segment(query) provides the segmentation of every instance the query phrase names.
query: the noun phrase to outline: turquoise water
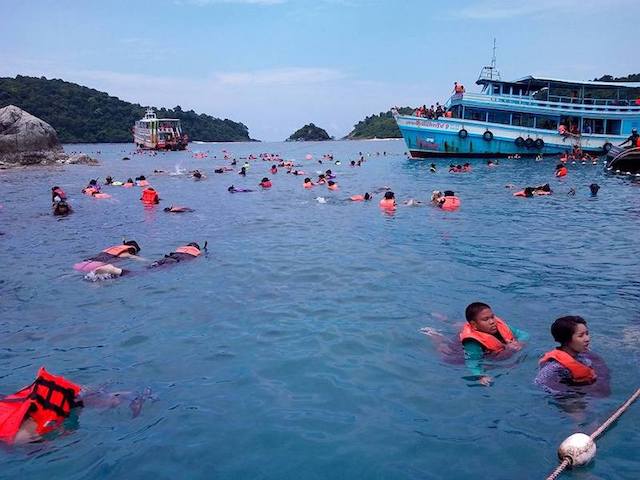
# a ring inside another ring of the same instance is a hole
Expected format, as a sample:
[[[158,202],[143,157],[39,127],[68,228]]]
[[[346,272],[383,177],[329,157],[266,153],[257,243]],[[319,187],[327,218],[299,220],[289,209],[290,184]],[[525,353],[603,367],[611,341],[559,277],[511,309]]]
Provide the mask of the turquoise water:
[[[638,260],[639,184],[602,174],[602,165],[570,165],[570,175],[560,182],[552,177],[555,161],[505,160],[494,170],[475,159],[472,174],[448,174],[442,159],[438,173],[430,174],[428,164],[406,160],[402,142],[357,142],[191,145],[193,151],[210,151],[208,159],[194,159],[189,152],[173,152],[152,157],[131,155],[130,145],[66,145],[66,151],[97,152],[102,165],[0,171],[0,265],[0,392],[9,393],[31,382],[40,365],[85,385],[107,385],[111,391],[152,389],[158,399],[146,402],[140,416],[133,418],[126,405],[112,409],[83,409],[63,434],[45,443],[0,451],[1,478],[224,478],[315,479],[328,478],[397,479],[542,478],[556,466],[556,446],[573,431],[591,431],[639,385],[638,350],[640,335]],[[604,357],[612,371],[612,396],[592,401],[583,413],[566,414],[532,385],[538,356],[554,345],[548,332],[551,321],[567,313],[585,316],[592,331],[592,349]],[[487,301],[502,318],[531,334],[531,341],[518,358],[491,371],[497,382],[488,389],[467,380],[464,366],[445,363],[419,329],[427,325],[455,335],[468,302]],[[125,236],[141,243],[142,255],[153,260],[189,241],[209,242],[209,256],[170,268],[105,282],[87,283],[70,265],[118,242]],[[635,405],[599,443],[596,463],[565,478],[629,479],[637,477],[640,405]],[[246,180],[234,173],[215,175],[224,148],[237,157],[271,151],[298,160],[309,174],[331,167],[342,190],[302,189],[302,177],[268,173],[269,163],[254,160]],[[376,205],[343,201],[347,196],[390,185],[399,200],[414,197],[427,201],[433,189],[453,189],[463,201],[459,212],[446,212],[426,206],[400,207],[394,215],[383,214]],[[110,175],[119,180],[146,174],[163,198],[160,208],[143,209],[138,188],[104,187],[114,198],[100,201],[79,194],[87,179]],[[58,184],[67,192],[76,213],[60,220],[49,215],[50,186]],[[533,185],[549,181],[557,194],[531,199],[514,198],[505,184]],[[154,168],[174,171],[177,166],[204,170],[209,178],[197,183],[187,176],[151,175]],[[255,189],[262,176],[273,178],[272,190],[233,195],[226,192],[228,185]],[[303,160],[306,154],[333,153],[342,166]],[[160,209],[172,203],[195,208],[194,214],[169,215]],[[587,186],[594,181],[603,186],[597,198],[590,198]],[[369,156],[361,168],[347,166],[361,152]],[[571,186],[578,188],[575,198],[565,195]]]

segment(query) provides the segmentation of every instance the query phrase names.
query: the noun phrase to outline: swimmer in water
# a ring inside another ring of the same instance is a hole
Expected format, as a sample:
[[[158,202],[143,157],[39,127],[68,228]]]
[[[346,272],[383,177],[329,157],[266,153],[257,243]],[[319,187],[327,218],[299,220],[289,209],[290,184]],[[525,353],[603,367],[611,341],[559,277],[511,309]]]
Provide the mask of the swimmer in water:
[[[41,441],[43,436],[60,428],[67,417],[71,414],[72,410],[84,407],[111,408],[120,405],[123,400],[130,400],[130,407],[133,417],[137,417],[141,412],[144,402],[152,397],[151,390],[147,387],[141,395],[134,392],[124,392],[108,393],[98,389],[93,389],[76,384],[61,376],[52,374],[41,367],[34,382],[13,394],[0,398],[0,441],[10,445],[31,443]]]
[[[143,261],[147,261],[138,255],[141,249],[138,243],[134,240],[123,241],[122,245],[116,245],[105,249],[99,253],[85,259],[81,262],[74,265],[74,269],[82,272],[87,273],[107,264],[110,264],[123,259],[129,259]]]
[[[437,169],[436,171],[436,165],[435,163],[431,163],[430,168],[430,172],[432,173],[436,173]]]
[[[66,193],[59,186],[55,186],[51,188],[52,202],[54,202],[62,200],[66,201],[67,199]]]
[[[591,192],[591,196],[593,197],[597,196],[597,195],[600,188],[599,184],[593,183],[589,186]]]
[[[171,205],[170,207],[165,207],[162,211],[169,213],[181,213],[194,212],[195,210],[191,208],[188,207],[176,206]]]
[[[206,178],[200,171],[196,169],[192,173],[193,178],[196,180],[200,180],[204,178]]]
[[[56,216],[65,216],[73,212],[69,204],[64,200],[61,200],[53,203],[53,215]]]
[[[239,175],[246,176],[246,169],[243,165],[243,168],[242,166],[239,172]]]
[[[436,206],[440,206],[444,203],[445,199],[444,195],[441,191],[435,190],[432,192],[431,199],[431,203]]]
[[[463,346],[466,366],[482,385],[489,386],[494,380],[486,374],[483,364],[483,359],[490,355],[496,355],[511,354],[524,348],[522,342],[528,340],[528,334],[518,329],[510,327],[494,314],[490,306],[481,302],[474,302],[467,306],[465,312],[466,322],[459,334],[459,338]]]
[[[263,188],[264,189],[268,189],[272,187],[272,182],[267,178],[269,177],[263,177],[263,178],[259,184],[259,186]]]
[[[553,339],[561,345],[543,355],[539,362],[539,370],[534,382],[548,393],[555,394],[577,393],[581,392],[598,393],[601,397],[609,394],[608,370],[601,358],[589,351],[590,343],[590,336],[586,321],[581,316],[565,316],[554,321],[551,327],[551,332]],[[594,392],[596,384],[599,391]]]
[[[238,189],[233,186],[235,185],[232,185],[227,189],[229,193],[240,193],[253,192],[253,190],[249,189]]]
[[[148,268],[156,268],[162,266],[175,264],[180,262],[194,259],[201,255],[202,250],[197,242],[193,242],[180,247],[166,255],[162,259],[155,261],[148,266]],[[205,242],[204,248],[206,251],[207,242]]]

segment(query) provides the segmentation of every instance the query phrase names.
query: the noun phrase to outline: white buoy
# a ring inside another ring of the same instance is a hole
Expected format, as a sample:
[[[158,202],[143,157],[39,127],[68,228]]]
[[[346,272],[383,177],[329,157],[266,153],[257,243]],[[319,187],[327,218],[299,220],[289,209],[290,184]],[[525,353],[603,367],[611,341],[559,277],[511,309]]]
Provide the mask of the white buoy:
[[[595,457],[596,451],[596,445],[590,436],[583,433],[575,433],[564,440],[558,448],[558,456],[561,461],[568,457],[571,461],[571,466],[581,466],[587,464]]]

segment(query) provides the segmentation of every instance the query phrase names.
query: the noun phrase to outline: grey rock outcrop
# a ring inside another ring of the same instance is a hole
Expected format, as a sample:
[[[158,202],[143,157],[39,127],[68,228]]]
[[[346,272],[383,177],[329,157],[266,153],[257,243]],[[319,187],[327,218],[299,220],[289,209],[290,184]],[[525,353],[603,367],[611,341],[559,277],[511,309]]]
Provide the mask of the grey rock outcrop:
[[[12,105],[0,109],[0,164],[12,166],[19,165],[85,163],[98,163],[85,155],[72,157],[66,154],[59,142],[55,131],[51,125],[21,109]]]

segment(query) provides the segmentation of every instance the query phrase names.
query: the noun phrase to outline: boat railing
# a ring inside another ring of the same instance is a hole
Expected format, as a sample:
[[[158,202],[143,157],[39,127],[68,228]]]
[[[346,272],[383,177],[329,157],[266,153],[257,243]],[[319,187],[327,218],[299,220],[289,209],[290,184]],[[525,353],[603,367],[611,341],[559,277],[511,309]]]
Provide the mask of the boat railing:
[[[466,99],[485,103],[489,102],[507,105],[529,106],[543,108],[582,111],[596,111],[612,113],[631,113],[640,114],[640,105],[628,105],[628,101],[607,100],[599,99],[583,99],[594,103],[577,103],[577,99],[569,97],[556,97],[552,96],[547,100],[538,100],[528,96],[508,95],[493,95],[470,93],[455,94],[451,97],[450,101],[461,99]],[[627,102],[627,105],[619,105],[623,102]],[[596,102],[607,102],[605,103],[595,103]],[[572,103],[570,100],[576,100]]]

